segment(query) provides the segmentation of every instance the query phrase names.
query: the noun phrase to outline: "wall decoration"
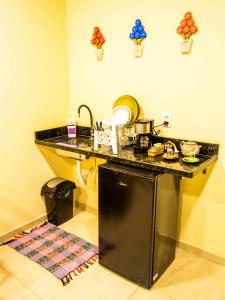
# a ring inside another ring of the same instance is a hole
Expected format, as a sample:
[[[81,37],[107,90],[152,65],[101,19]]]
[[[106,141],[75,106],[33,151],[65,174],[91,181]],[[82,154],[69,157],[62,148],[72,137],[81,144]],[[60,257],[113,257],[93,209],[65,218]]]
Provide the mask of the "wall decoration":
[[[198,31],[198,27],[196,26],[194,21],[192,17],[192,13],[190,12],[186,12],[184,16],[184,19],[181,20],[180,25],[177,29],[177,33],[181,35],[183,37],[183,41],[181,43],[181,52],[184,54],[189,54],[191,51],[192,46],[193,42],[193,39],[190,37]]]
[[[147,35],[145,31],[141,21],[140,19],[136,19],[135,24],[132,29],[132,31],[129,36],[131,40],[133,40],[135,44],[134,49],[134,56],[137,57],[141,57],[142,55],[143,49],[143,45],[141,45],[142,41],[147,37]]]
[[[96,47],[96,57],[98,61],[101,61],[103,58],[103,51],[102,46],[105,42],[105,39],[102,34],[99,28],[99,27],[95,26],[97,27],[94,27],[94,32],[92,36],[91,44]]]

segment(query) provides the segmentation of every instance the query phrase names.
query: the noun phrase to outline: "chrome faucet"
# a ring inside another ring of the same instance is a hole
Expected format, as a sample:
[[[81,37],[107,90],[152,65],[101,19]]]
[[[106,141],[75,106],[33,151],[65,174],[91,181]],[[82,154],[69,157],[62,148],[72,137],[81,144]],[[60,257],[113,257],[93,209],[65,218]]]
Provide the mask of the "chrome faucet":
[[[176,143],[170,142],[172,141],[168,141],[164,144],[166,145],[169,144],[173,146],[174,148],[174,153],[177,154],[178,154],[179,151],[178,150],[175,144]],[[166,147],[165,145],[166,151],[168,149],[167,145]]]
[[[90,127],[93,128],[93,118],[92,113],[90,109],[87,105],[82,104],[82,105],[79,106],[78,111],[78,115],[80,119],[80,112],[82,107],[84,107],[88,110],[90,117]]]

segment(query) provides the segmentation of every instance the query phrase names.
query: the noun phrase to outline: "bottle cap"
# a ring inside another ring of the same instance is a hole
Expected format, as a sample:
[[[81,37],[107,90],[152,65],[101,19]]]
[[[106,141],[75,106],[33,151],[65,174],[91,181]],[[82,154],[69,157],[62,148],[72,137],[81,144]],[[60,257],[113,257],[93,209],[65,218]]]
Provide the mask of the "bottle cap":
[[[68,120],[68,125],[75,125],[75,119],[71,118],[69,119]]]

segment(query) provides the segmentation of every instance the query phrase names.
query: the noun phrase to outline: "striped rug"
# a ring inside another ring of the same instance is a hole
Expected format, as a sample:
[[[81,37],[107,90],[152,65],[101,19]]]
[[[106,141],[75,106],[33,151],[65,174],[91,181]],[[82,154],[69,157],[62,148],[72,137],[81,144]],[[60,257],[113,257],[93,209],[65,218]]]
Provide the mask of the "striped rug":
[[[77,276],[90,266],[97,260],[98,254],[98,248],[92,244],[79,237],[65,231],[50,223],[48,223],[8,243],[9,246],[28,258],[37,263],[50,272],[55,276],[62,281],[63,285],[70,283],[74,276]]]

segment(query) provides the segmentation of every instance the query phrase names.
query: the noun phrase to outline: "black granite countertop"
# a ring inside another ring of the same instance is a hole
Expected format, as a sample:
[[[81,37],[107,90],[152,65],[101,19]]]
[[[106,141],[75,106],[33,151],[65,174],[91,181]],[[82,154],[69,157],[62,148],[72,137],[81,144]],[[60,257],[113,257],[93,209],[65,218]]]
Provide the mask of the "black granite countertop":
[[[201,160],[197,163],[193,164],[188,164],[182,161],[182,155],[179,151],[179,158],[174,161],[170,161],[163,159],[162,154],[153,158],[146,155],[148,154],[135,154],[132,147],[128,147],[125,149],[120,149],[117,155],[112,154],[111,147],[105,147],[99,148],[97,152],[93,150],[93,142],[90,138],[90,128],[86,127],[77,127],[77,131],[78,135],[76,139],[68,139],[66,126],[57,128],[35,132],[35,143],[41,145],[45,146],[69,151],[87,155],[89,157],[95,157],[102,158],[108,161],[142,168],[163,173],[170,173],[185,177],[191,178],[201,172],[206,170],[208,166],[218,159],[218,155],[219,145],[210,143],[196,142],[203,147],[201,147],[201,152],[197,157]],[[169,140],[173,142],[177,145],[178,150],[180,150],[180,139],[157,137],[153,142],[165,142]]]

